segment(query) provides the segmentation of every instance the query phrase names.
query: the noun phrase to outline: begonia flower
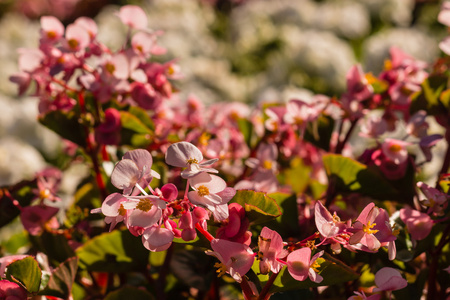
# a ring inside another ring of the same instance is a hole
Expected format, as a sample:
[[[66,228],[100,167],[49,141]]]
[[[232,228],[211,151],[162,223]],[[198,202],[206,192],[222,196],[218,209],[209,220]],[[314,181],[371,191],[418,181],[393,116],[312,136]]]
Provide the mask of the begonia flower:
[[[195,205],[197,205],[208,208],[213,214],[214,218],[218,221],[225,220],[229,215],[227,203],[233,198],[236,192],[235,189],[226,186],[226,182],[218,176],[203,172],[190,179],[191,187],[195,190],[189,192],[188,195],[189,201]]]
[[[408,152],[406,148],[406,146],[412,145],[411,144],[411,143],[400,140],[393,139],[391,138],[386,138],[381,147],[384,155],[396,164],[401,164],[405,162],[407,160],[408,156]]]
[[[108,108],[104,111],[105,115],[103,122],[98,125],[95,129],[95,138],[98,143],[106,145],[119,145],[121,137],[120,133],[121,127],[121,120],[120,113],[117,109],[113,108]]]
[[[258,148],[256,154],[256,158],[254,157],[248,158],[245,163],[248,166],[261,172],[265,172],[269,171],[272,172],[276,172],[278,168],[277,157],[278,159],[278,151],[276,145],[272,143],[262,143]]]
[[[394,260],[396,256],[396,248],[395,241],[397,238],[398,230],[394,230],[389,221],[389,216],[386,210],[379,208],[379,213],[375,220],[375,225],[373,229],[377,231],[374,235],[378,239],[382,246],[387,246],[388,250],[388,257],[390,260]]]
[[[161,218],[162,214],[162,210],[166,208],[166,202],[162,200],[157,196],[151,195],[146,195],[144,196],[131,196],[127,197],[127,201],[122,203],[124,209],[131,210],[128,216],[127,222],[127,226],[132,227],[136,227],[147,228],[152,226],[159,222]]]
[[[214,256],[219,259],[220,263],[216,263],[215,265],[218,269],[218,276],[222,276],[223,274],[228,273],[235,281],[240,282],[242,281],[242,277],[249,271],[254,261],[255,255],[249,246],[238,243],[220,239],[213,239],[211,242],[212,251],[209,250],[205,252],[208,255]]]
[[[159,174],[151,169],[153,160],[151,155],[147,150],[139,149],[135,149],[127,152],[115,166],[111,176],[111,183],[116,187],[123,190],[123,195],[130,195],[135,187],[138,186],[144,188],[148,185],[153,177],[160,179]]]
[[[67,48],[71,51],[78,51],[83,50],[88,46],[90,42],[90,38],[89,34],[84,27],[76,24],[71,24],[67,26],[65,36],[66,44]]]
[[[56,17],[52,16],[42,16],[40,19],[41,31],[41,35],[42,39],[46,41],[50,41],[54,42],[59,40],[63,35],[65,29],[63,24]]]
[[[13,282],[11,282],[7,280],[0,280],[0,299],[9,300],[24,300],[28,299],[28,295],[25,289]]]
[[[188,142],[179,142],[171,145],[167,150],[165,156],[165,160],[167,164],[177,167],[187,168],[181,172],[181,176],[186,179],[191,178],[203,172],[218,173],[218,171],[214,169],[205,167],[214,164],[218,159],[213,159],[202,162],[203,160],[203,156],[201,152],[197,147],[192,144]]]
[[[381,299],[382,294],[374,294],[368,297],[366,296],[364,292],[357,292],[355,291],[354,293],[355,295],[349,297],[347,300],[377,300]]]
[[[398,270],[388,267],[384,267],[378,271],[375,275],[375,283],[377,287],[373,289],[373,292],[384,291],[392,291],[399,290],[404,288],[408,285],[407,281],[403,278]]]
[[[138,6],[132,5],[126,5],[121,7],[118,13],[118,16],[122,22],[124,24],[134,29],[146,29],[148,24],[148,21],[147,16],[143,10],[143,9]]]
[[[232,203],[228,205],[229,214],[228,221],[223,223],[216,233],[216,237],[219,239],[224,239],[248,245],[250,245],[252,233],[248,229],[250,223],[248,218],[246,217],[245,210],[242,206],[237,203]]]
[[[93,40],[96,36],[98,32],[98,28],[96,22],[92,19],[88,17],[78,17],[74,22],[76,25],[81,27],[88,32],[89,35],[91,40]]]
[[[437,214],[438,215],[442,215],[444,210],[447,206],[449,197],[441,191],[435,188],[431,187],[426,184],[422,182],[417,182],[417,187],[422,191],[426,198],[420,201],[423,206],[429,207],[429,211]]]
[[[373,203],[369,203],[363,210],[358,217],[352,228],[354,231],[353,235],[350,237],[349,242],[350,245],[360,244],[366,247],[371,251],[377,251],[381,246],[381,244],[374,234],[379,231],[372,228],[376,225],[375,220],[379,213],[379,208]]]
[[[28,206],[24,207],[21,211],[20,218],[22,223],[24,227],[29,233],[31,235],[35,236],[40,234],[46,229],[55,229],[59,227],[59,223],[55,216],[58,212],[59,208],[42,205],[36,205],[34,206]]]
[[[340,233],[346,227],[345,223],[340,221],[340,219],[337,215],[336,212],[332,215],[323,205],[320,201],[317,201],[315,205],[315,223],[317,228],[319,232],[325,239],[334,237]]]
[[[311,250],[309,247],[305,247],[294,251],[289,254],[286,261],[288,270],[291,276],[295,279],[299,281],[304,281],[309,277],[312,282],[319,283],[323,280],[323,277],[318,274],[318,269],[320,266],[320,260],[324,259],[317,260],[323,255],[324,251],[317,252],[311,259]]]
[[[428,214],[420,212],[409,207],[400,209],[400,218],[405,224],[407,228],[409,233],[411,234],[411,238],[415,240],[421,240],[427,237],[431,231],[433,224],[431,217]]]
[[[153,252],[157,252],[167,250],[171,245],[174,238],[174,234],[173,231],[167,228],[163,228],[159,226],[153,226],[148,228],[143,232],[142,237],[142,242],[145,248]]]
[[[287,250],[283,249],[283,240],[279,233],[268,228],[264,227],[261,231],[258,241],[259,252],[258,253],[258,258],[260,261],[260,274],[268,274],[270,270],[274,273],[279,273],[283,265],[278,260],[286,257],[288,253]]]

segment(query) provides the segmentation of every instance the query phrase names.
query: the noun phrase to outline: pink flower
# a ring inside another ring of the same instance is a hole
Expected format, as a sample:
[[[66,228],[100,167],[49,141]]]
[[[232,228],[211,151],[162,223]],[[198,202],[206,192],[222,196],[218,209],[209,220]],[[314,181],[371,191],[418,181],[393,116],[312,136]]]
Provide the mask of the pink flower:
[[[234,196],[236,192],[235,189],[226,186],[226,182],[220,177],[204,172],[190,179],[190,183],[194,191],[190,191],[188,194],[189,201],[193,204],[208,208],[213,213],[215,220],[219,221],[227,219],[229,214],[227,204]]]
[[[162,210],[166,208],[166,202],[162,200],[157,196],[149,195],[143,196],[127,196],[128,200],[122,203],[124,210],[131,210],[131,213],[128,213],[127,226],[131,227],[146,228],[150,227],[154,225],[161,220],[162,214]]]
[[[229,214],[228,221],[223,223],[221,227],[217,231],[215,236],[219,239],[224,239],[248,245],[250,245],[252,233],[247,230],[249,226],[249,221],[245,214],[245,210],[242,206],[237,203],[232,203],[228,205]]]
[[[48,41],[55,42],[57,41],[63,36],[64,32],[64,26],[56,17],[52,16],[43,16],[40,20],[41,28],[42,28],[41,32],[41,36],[44,41]]]
[[[369,203],[363,210],[358,217],[356,221],[353,225],[353,229],[354,233],[349,240],[349,244],[353,245],[360,244],[366,247],[371,251],[377,251],[381,246],[380,241],[373,235],[379,231],[372,228],[376,225],[375,220],[379,213],[379,208],[373,203]]]
[[[261,231],[258,241],[259,252],[258,253],[258,259],[260,259],[260,273],[267,274],[271,271],[278,274],[283,266],[284,265],[277,260],[287,257],[288,251],[283,249],[283,241],[281,236],[277,232],[270,229],[265,226]]]
[[[67,26],[66,31],[65,37],[66,43],[67,48],[71,51],[78,51],[83,50],[88,46],[90,42],[90,38],[89,34],[86,30],[85,27],[75,24],[71,24]]]
[[[388,246],[388,256],[390,260],[395,259],[396,255],[396,248],[395,241],[397,238],[398,230],[393,230],[393,228],[389,222],[389,216],[386,210],[379,208],[379,213],[375,220],[374,230],[378,230],[376,231],[375,236],[380,242],[382,246]]]
[[[384,291],[393,291],[402,289],[406,287],[408,283],[401,275],[399,271],[395,269],[388,267],[384,267],[378,271],[375,275],[375,283],[377,287],[373,289],[373,292]]]
[[[98,30],[97,25],[93,19],[86,17],[78,17],[74,22],[74,24],[80,27],[81,27],[88,32],[89,35],[91,40],[95,38],[98,32]]]
[[[143,232],[142,237],[142,242],[145,248],[153,252],[157,252],[167,250],[170,246],[174,238],[174,234],[173,231],[167,228],[163,228],[159,226],[153,226],[148,228]]]
[[[17,284],[9,281],[7,280],[0,280],[0,299],[9,300],[25,300],[29,297],[27,297],[27,292],[21,287]]]
[[[118,110],[114,108],[109,108],[105,110],[105,114],[104,121],[98,125],[95,129],[95,138],[98,143],[106,145],[119,145],[121,137],[120,133],[121,127],[121,119],[120,114]]]
[[[315,223],[318,230],[321,235],[326,238],[332,238],[339,234],[346,227],[345,223],[341,222],[339,218],[336,213],[332,215],[323,205],[320,201],[317,201],[315,205]]]
[[[37,205],[33,206],[28,206],[23,208],[21,212],[20,217],[22,223],[24,227],[31,235],[35,236],[41,234],[45,228],[55,229],[59,227],[59,223],[54,216],[59,212],[59,208],[42,205]]]
[[[407,160],[408,156],[408,152],[406,148],[406,146],[412,145],[411,144],[411,143],[399,140],[388,138],[386,138],[381,147],[382,151],[385,156],[396,164],[401,164],[405,162]]]
[[[139,29],[145,29],[147,28],[148,20],[146,15],[144,11],[140,7],[133,5],[126,5],[121,7],[118,16],[122,22],[124,24],[130,27],[130,28]]]
[[[309,277],[311,281],[319,283],[324,279],[319,275],[317,270],[320,266],[321,259],[316,262],[319,257],[323,255],[324,251],[317,252],[311,259],[311,250],[309,247],[305,247],[294,251],[289,254],[286,261],[288,270],[291,276],[295,279],[299,281],[303,281]]]
[[[139,188],[145,188],[150,182],[153,177],[160,179],[160,175],[151,169],[152,163],[153,162],[152,157],[147,150],[139,149],[128,151],[116,165],[111,175],[111,183],[116,187],[123,190],[123,195],[130,195],[136,185]]]
[[[355,295],[348,298],[347,300],[377,300],[381,299],[382,294],[375,294],[368,297],[366,296],[364,292],[358,292],[354,291]]]
[[[421,240],[427,237],[431,231],[433,224],[431,217],[428,215],[408,207],[400,209],[400,217],[407,227],[408,231],[411,235],[412,239],[417,240]]]
[[[256,158],[251,157],[246,160],[246,165],[261,172],[265,172],[269,171],[272,172],[276,172],[278,168],[277,157],[278,159],[278,151],[276,145],[272,143],[268,144],[264,143],[258,147],[256,154]]]
[[[220,260],[220,263],[216,263],[215,265],[218,269],[218,276],[222,276],[223,274],[228,273],[232,278],[238,282],[242,282],[242,276],[246,274],[250,269],[254,261],[254,254],[252,250],[246,245],[238,243],[220,239],[213,239],[211,242],[212,251],[209,250],[205,252],[208,255],[214,256]]]
[[[165,156],[165,160],[167,164],[177,167],[187,168],[180,173],[183,178],[191,178],[203,172],[218,173],[218,171],[214,169],[204,167],[211,165],[219,159],[213,159],[202,162],[203,160],[203,156],[201,152],[197,147],[190,143],[186,142],[179,142],[171,145],[167,150]]]
[[[425,207],[429,207],[429,212],[433,212],[437,214],[438,215],[442,215],[445,208],[447,207],[448,203],[448,196],[444,193],[422,182],[418,182],[416,187],[419,187],[427,199],[421,200],[421,204],[427,206]]]

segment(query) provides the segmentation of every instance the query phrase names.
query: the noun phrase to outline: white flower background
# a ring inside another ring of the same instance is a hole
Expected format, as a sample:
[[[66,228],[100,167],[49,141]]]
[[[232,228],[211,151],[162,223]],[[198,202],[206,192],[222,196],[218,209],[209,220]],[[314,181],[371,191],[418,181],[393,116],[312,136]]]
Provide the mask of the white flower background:
[[[430,62],[440,55],[437,43],[445,34],[444,28],[437,25],[435,20],[440,6],[435,3],[423,9],[419,17],[413,16],[414,0],[337,0],[329,1],[297,0],[280,0],[276,1],[250,0],[235,7],[228,16],[218,17],[212,6],[193,0],[166,0],[162,1],[143,1],[142,7],[147,11],[150,29],[165,31],[164,35],[160,37],[159,44],[167,48],[168,52],[164,60],[176,58],[185,77],[176,84],[181,91],[179,98],[184,99],[190,94],[194,94],[206,103],[221,101],[237,101],[252,104],[266,100],[285,101],[292,97],[308,97],[315,93],[338,95],[345,89],[345,74],[354,63],[361,63],[364,70],[377,74],[381,69],[391,46],[395,45],[418,59]],[[62,147],[59,138],[37,122],[37,99],[29,96],[18,98],[16,87],[7,78],[17,70],[17,48],[37,48],[39,36],[39,22],[30,20],[15,12],[7,12],[0,20],[0,62],[2,69],[0,73],[0,186],[14,183],[30,177],[46,165],[46,159],[55,157]],[[115,15],[118,6],[106,6],[95,19],[99,26],[99,39],[114,49],[118,49],[124,40],[126,30]],[[66,190],[69,195],[79,175],[67,180]],[[72,174],[83,174],[84,170],[75,169]]]

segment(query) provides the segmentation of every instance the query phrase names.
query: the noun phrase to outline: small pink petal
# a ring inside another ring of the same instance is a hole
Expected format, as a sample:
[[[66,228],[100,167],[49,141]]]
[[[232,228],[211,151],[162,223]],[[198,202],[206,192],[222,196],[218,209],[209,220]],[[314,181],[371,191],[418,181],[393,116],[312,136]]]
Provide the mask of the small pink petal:
[[[173,240],[174,236],[173,232],[167,228],[163,228],[154,226],[145,230],[142,235],[142,240],[144,247],[153,252],[158,251],[163,251],[169,248]]]
[[[375,283],[378,287],[372,290],[375,292],[380,291],[392,291],[402,289],[406,287],[408,283],[401,275],[399,271],[395,269],[388,267],[384,267],[378,271],[375,275]]]
[[[126,5],[121,7],[119,12],[118,15],[121,21],[126,25],[132,28],[137,29],[146,29],[147,27],[148,21],[147,16],[144,11],[140,7],[133,5]]]

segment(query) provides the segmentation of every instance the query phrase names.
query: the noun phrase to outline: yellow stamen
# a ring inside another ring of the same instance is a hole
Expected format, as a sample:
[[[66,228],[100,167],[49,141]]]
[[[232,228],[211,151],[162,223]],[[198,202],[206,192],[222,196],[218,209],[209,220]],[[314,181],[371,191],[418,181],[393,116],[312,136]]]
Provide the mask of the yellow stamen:
[[[208,144],[208,142],[210,138],[210,134],[209,134],[205,132],[203,132],[201,136],[199,138],[199,144],[203,146],[207,146]]]
[[[142,210],[140,211],[148,212],[152,207],[153,206],[149,199],[141,199],[137,205],[136,208],[137,209]]]
[[[366,226],[365,224],[363,227],[363,231],[368,234],[374,234],[378,232],[380,230],[372,230],[372,228],[377,224],[375,223],[371,224],[370,221],[369,221]]]
[[[306,242],[306,246],[310,248],[312,249],[310,250],[313,250],[318,247],[315,246],[315,240],[309,240]]]
[[[263,165],[264,168],[268,170],[272,169],[272,161],[268,160],[264,160]]]
[[[390,60],[385,60],[384,63],[384,69],[387,70],[391,70],[393,68],[392,63],[392,61]]]
[[[202,185],[198,187],[197,192],[200,197],[202,197],[210,194],[209,191],[209,189],[205,186]]]
[[[124,209],[123,204],[120,204],[120,206],[118,210],[119,215],[124,216],[126,215],[126,209]]]
[[[46,199],[48,199],[51,195],[50,191],[47,189],[43,189],[45,190],[41,190],[39,194],[39,196],[41,200]]]
[[[389,150],[392,152],[398,152],[402,150],[402,147],[401,146],[397,144],[392,144],[394,145],[389,146]]]
[[[215,271],[218,273],[218,277],[219,277],[223,276],[226,272],[227,270],[226,266],[222,263],[215,263],[214,267],[219,268]]]
[[[47,37],[50,39],[52,39],[56,38],[56,33],[53,31],[48,31],[47,33]]]
[[[105,68],[108,73],[113,74],[116,68],[115,68],[114,64],[110,63],[106,63]]]
[[[69,48],[75,49],[77,48],[79,44],[77,40],[75,39],[71,39],[69,40],[68,41],[68,45],[71,47]]]
[[[188,165],[189,164],[194,164],[192,163],[198,164],[198,160],[194,158],[190,158],[186,161]]]

